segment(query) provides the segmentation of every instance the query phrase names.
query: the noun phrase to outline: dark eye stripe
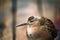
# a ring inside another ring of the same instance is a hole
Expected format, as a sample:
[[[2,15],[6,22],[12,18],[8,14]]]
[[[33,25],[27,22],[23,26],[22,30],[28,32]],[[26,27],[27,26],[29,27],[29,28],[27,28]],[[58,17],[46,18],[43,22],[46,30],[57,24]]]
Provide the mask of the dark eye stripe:
[[[32,16],[28,18],[28,21],[32,21],[30,20],[34,19],[34,16]]]

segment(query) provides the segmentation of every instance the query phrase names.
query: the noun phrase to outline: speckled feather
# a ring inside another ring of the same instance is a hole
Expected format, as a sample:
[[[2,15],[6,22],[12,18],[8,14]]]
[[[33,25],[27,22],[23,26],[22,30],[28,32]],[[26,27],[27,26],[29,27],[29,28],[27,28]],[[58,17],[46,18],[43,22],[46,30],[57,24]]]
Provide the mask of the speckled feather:
[[[53,23],[50,19],[42,17],[40,17],[40,20],[33,22],[32,25],[28,25],[27,28],[27,36],[30,40],[31,39],[30,36],[31,36],[33,40],[54,40],[54,37],[55,39],[57,35],[57,31]],[[28,18],[28,21],[32,21],[30,20],[34,19],[34,16],[32,16]],[[29,27],[28,28],[28,26],[29,26]],[[31,29],[31,30],[30,31],[30,29]]]

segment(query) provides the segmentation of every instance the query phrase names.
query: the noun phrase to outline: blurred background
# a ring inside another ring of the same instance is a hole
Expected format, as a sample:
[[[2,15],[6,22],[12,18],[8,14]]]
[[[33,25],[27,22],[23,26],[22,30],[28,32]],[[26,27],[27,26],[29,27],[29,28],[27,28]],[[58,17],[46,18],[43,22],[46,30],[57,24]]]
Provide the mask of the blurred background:
[[[57,40],[60,40],[59,37],[60,39],[60,0],[17,0],[16,3],[17,3],[16,8],[16,25],[17,25],[27,22],[28,17],[33,16],[43,16],[49,18],[51,21],[52,19],[52,23],[53,22],[55,26],[58,31],[58,36]],[[12,40],[12,20],[13,22],[12,17],[13,17],[12,12],[12,0],[0,0],[0,24],[5,25],[2,27],[0,26],[1,31],[0,34],[3,34],[1,35],[0,36],[1,38],[0,39],[3,40]],[[21,29],[22,27],[23,26],[16,28],[16,40],[20,40],[20,35],[21,37],[20,32],[23,33],[20,31],[23,31],[23,29]],[[2,29],[1,30],[1,28],[2,28]]]
[[[57,30],[59,30],[58,33],[59,36],[57,40],[60,40],[59,37],[60,39],[60,0],[17,0],[17,7],[16,20],[16,25],[27,22],[28,17],[31,16],[43,16],[49,18],[51,21],[52,19],[52,21],[54,24]],[[17,30],[17,36],[20,34],[18,34],[19,32],[21,27],[18,27]],[[19,37],[16,38],[19,40],[21,38]]]

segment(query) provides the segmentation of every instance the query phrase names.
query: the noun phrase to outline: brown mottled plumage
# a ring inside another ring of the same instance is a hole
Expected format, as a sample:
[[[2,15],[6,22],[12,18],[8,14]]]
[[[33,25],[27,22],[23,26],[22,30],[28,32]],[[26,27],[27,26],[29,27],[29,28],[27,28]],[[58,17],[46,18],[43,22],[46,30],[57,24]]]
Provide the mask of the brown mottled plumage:
[[[28,40],[54,40],[57,36],[57,31],[53,23],[50,19],[42,17],[38,18],[40,17],[36,17],[33,16],[29,17],[27,23],[30,25],[27,25],[27,34]]]

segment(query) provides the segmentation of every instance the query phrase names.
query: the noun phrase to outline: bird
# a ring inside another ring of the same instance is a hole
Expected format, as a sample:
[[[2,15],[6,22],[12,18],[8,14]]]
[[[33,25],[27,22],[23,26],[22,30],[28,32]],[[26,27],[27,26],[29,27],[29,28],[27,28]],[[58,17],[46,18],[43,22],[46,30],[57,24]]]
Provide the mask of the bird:
[[[28,40],[54,40],[57,36],[57,28],[56,30],[55,26],[51,20],[45,17],[37,16],[30,16],[28,19],[26,24],[29,24],[27,26],[26,33]]]

